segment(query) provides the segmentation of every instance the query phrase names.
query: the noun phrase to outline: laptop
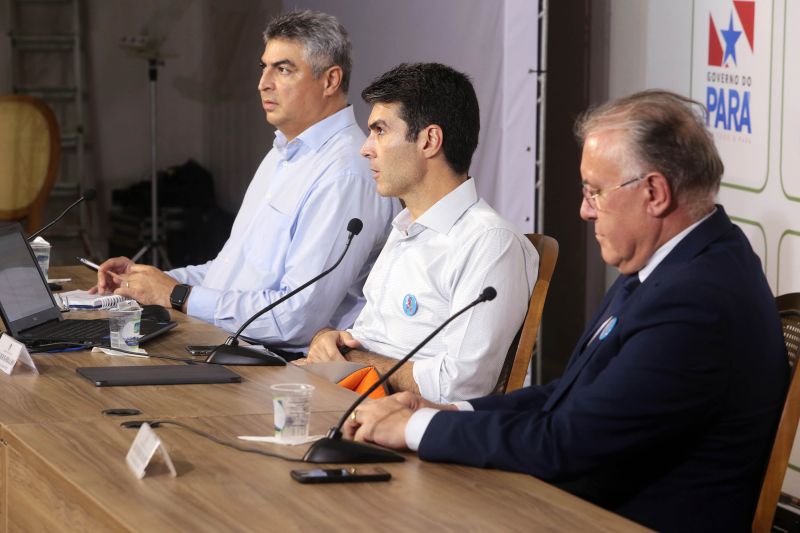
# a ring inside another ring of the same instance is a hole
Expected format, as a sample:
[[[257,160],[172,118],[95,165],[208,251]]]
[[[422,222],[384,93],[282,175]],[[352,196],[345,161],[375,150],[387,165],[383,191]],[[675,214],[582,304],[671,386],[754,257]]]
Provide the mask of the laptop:
[[[20,225],[16,223],[0,227],[0,314],[7,331],[11,336],[32,348],[55,349],[82,344],[88,346],[110,346],[110,327],[107,319],[65,319],[55,301]],[[177,325],[175,321],[159,322],[143,317],[140,329],[140,344],[168,331]]]

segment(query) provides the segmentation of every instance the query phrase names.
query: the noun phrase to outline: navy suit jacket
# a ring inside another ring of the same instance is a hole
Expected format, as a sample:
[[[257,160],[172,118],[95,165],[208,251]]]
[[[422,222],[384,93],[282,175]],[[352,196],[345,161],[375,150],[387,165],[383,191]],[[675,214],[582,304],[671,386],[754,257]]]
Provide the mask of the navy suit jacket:
[[[622,283],[614,283],[577,345],[563,376],[550,384],[471,401],[475,412],[440,412],[434,416],[421,441],[418,455],[425,460],[444,461],[529,473],[654,529],[681,531],[748,531],[788,381],[787,356],[775,303],[758,259],[744,235],[719,205],[715,213],[686,236],[628,299],[609,335],[589,341],[604,310]]]

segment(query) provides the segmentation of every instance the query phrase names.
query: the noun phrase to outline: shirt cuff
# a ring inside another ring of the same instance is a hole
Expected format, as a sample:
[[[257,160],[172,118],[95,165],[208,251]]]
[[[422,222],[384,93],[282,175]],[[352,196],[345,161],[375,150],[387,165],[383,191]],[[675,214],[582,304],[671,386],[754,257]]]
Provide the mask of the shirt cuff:
[[[405,432],[405,436],[406,446],[413,451],[417,451],[426,430],[431,420],[440,411],[432,408],[422,408],[413,413],[406,425]]]
[[[413,361],[412,373],[414,380],[418,387],[420,395],[429,400],[435,402],[442,402],[440,385],[439,380],[440,367],[442,362],[440,357]]]
[[[215,312],[216,305],[222,291],[216,290],[200,286],[192,286],[187,303],[187,314],[191,316],[205,321],[214,324]]]
[[[181,284],[188,284],[188,276],[185,268],[179,268],[164,272],[177,281]]]
[[[432,408],[421,408],[412,414],[405,428],[405,436],[406,446],[413,451],[417,451],[426,430],[431,420],[440,411]],[[474,411],[473,405],[466,401],[458,401],[452,403],[460,411]]]
[[[452,405],[456,406],[459,411],[474,411],[474,408],[470,402],[466,401],[457,401],[452,403],[454,404]]]

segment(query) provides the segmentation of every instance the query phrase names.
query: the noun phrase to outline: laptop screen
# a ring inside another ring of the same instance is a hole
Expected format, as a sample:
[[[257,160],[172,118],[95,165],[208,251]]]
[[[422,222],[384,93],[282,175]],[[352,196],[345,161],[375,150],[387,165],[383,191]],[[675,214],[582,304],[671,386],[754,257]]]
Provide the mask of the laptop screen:
[[[0,233],[0,308],[5,323],[14,336],[18,331],[59,317],[59,312],[33,255],[18,225],[4,227]]]

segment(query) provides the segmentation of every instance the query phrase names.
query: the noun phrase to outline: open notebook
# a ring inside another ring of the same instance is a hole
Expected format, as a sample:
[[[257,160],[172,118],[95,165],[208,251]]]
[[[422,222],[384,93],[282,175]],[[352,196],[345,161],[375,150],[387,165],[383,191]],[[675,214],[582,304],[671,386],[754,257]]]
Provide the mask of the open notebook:
[[[83,290],[73,290],[54,294],[57,303],[61,308],[82,309],[108,309],[113,307],[127,299],[119,295],[105,295],[91,294],[87,291]]]

